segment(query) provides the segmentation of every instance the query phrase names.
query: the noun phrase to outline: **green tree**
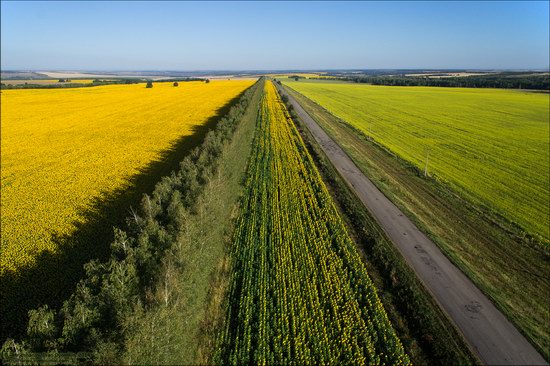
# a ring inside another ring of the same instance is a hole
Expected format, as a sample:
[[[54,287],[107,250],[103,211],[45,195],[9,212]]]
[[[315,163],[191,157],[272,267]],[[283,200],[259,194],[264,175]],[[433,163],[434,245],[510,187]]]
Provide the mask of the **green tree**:
[[[55,348],[55,342],[58,331],[55,321],[55,314],[53,310],[49,309],[47,305],[34,310],[29,311],[29,321],[27,331],[31,345],[34,349],[41,351],[49,349]]]

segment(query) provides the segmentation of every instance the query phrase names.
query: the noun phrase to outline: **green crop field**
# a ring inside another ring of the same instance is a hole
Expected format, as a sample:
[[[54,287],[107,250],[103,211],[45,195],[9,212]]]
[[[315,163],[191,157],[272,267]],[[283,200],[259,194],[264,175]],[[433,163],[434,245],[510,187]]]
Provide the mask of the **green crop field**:
[[[505,90],[487,89],[411,87],[394,87],[283,80],[285,84],[315,101],[335,115],[346,121],[406,160],[411,162],[423,170],[429,153],[428,173],[448,183],[476,203],[480,203],[519,225],[528,232],[542,236],[547,243],[550,236],[548,227],[549,217],[548,198],[549,192],[549,106],[550,94]]]

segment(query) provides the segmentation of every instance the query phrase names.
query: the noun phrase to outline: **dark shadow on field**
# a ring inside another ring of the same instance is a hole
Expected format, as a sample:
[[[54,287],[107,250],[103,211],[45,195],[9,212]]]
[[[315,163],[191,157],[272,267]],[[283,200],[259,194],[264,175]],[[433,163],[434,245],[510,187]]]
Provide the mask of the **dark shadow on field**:
[[[13,273],[1,274],[0,281],[0,347],[7,338],[19,338],[25,334],[28,320],[28,311],[46,304],[51,308],[59,308],[70,295],[76,284],[84,274],[83,265],[93,258],[104,260],[108,258],[111,243],[114,237],[113,227],[125,228],[125,220],[131,213],[130,207],[137,208],[144,193],[151,193],[161,177],[168,175],[178,167],[181,160],[195,147],[201,144],[207,134],[238,100],[245,91],[220,108],[203,125],[194,127],[191,135],[182,137],[161,154],[161,158],[151,162],[137,174],[129,179],[126,187],[102,196],[93,203],[92,208],[83,213],[85,220],[83,224],[78,224],[74,234],[67,236],[58,236],[54,238],[59,250],[58,254],[44,253],[36,257],[36,265],[29,268],[22,268],[16,277]]]

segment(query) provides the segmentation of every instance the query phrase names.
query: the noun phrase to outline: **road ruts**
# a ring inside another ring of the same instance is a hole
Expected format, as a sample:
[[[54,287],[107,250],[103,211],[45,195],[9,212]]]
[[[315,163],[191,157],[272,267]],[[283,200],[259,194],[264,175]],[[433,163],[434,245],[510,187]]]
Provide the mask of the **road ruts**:
[[[296,112],[324,151],[331,162],[376,220],[435,299],[441,308],[455,324],[473,350],[484,364],[491,365],[549,365],[539,353],[515,327],[476,286],[473,282],[450,261],[432,241],[413,224],[358,168],[335,141],[330,138],[327,134],[300,105],[300,104],[279,85],[277,85],[279,92],[288,97]]]

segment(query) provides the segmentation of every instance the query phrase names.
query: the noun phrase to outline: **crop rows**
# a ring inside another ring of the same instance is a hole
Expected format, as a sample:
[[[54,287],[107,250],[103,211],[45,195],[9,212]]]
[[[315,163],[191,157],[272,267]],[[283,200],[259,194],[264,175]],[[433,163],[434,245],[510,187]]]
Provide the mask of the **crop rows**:
[[[363,364],[408,364],[409,360],[389,321],[360,257],[340,218],[305,146],[291,120],[272,83],[268,81],[262,102],[252,157],[248,168],[241,213],[236,224],[231,255],[233,262],[227,326],[222,335],[219,353],[219,362],[237,364],[251,363],[258,364],[273,363],[298,364],[311,363],[334,364],[346,363]]]

